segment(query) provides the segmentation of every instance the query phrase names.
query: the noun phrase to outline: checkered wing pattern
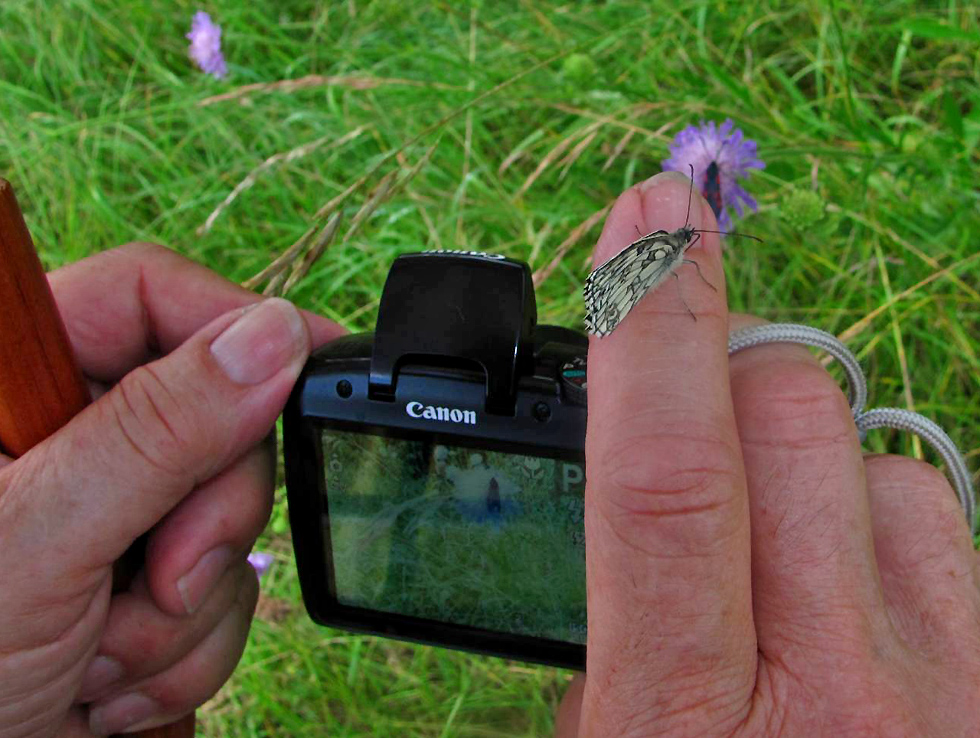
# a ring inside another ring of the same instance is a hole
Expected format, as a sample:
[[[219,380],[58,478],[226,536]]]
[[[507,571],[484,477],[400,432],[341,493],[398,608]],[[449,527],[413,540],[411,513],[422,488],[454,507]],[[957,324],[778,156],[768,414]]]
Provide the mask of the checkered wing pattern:
[[[598,267],[587,278],[583,291],[586,307],[586,327],[589,332],[598,336],[607,336],[648,292],[654,289],[682,263],[686,241],[678,230],[672,233],[660,229],[632,243],[621,252]]]

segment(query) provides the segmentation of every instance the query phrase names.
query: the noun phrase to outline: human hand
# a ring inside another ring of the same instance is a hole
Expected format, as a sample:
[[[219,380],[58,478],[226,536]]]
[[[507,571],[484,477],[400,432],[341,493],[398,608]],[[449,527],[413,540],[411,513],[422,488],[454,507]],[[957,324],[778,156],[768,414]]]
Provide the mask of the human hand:
[[[762,321],[728,313],[718,235],[704,234],[701,247],[689,252],[717,293],[690,266],[679,269],[679,291],[698,319],[694,322],[671,284],[646,297],[610,336],[590,341],[586,513],[588,612],[587,675],[574,681],[563,701],[555,730],[558,738],[657,736],[980,736],[980,562],[959,504],[948,482],[934,466],[901,456],[863,455],[848,403],[837,384],[804,347],[783,344],[758,347],[727,357],[728,332]],[[595,264],[603,263],[641,232],[683,225],[691,180],[668,172],[626,192],[613,207],[595,251]],[[695,192],[690,221],[697,228],[717,228],[709,206]]]
[[[60,431],[15,461],[0,456],[0,725],[2,738],[46,736],[81,738],[170,723],[208,699],[228,677],[241,655],[257,596],[257,580],[245,558],[271,511],[276,455],[272,429],[310,349],[343,332],[333,323],[311,315],[302,316],[284,300],[267,301],[243,313],[262,298],[161,247],[134,245],[101,254],[53,273],[49,279],[80,365],[102,395]],[[125,591],[113,593],[113,564],[147,531],[144,565]]]

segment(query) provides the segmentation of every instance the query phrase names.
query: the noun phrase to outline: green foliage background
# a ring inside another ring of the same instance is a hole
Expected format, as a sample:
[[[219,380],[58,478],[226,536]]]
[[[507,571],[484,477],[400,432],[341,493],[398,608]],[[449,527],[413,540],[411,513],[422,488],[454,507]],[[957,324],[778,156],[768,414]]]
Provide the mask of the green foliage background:
[[[978,190],[976,185],[980,131],[980,21],[974,3],[677,0],[673,2],[403,2],[399,0],[253,3],[214,0],[203,6],[223,28],[230,73],[225,81],[210,79],[189,64],[185,35],[197,3],[138,0],[4,0],[0,7],[0,172],[14,183],[47,267],[54,268],[132,239],[162,242],[238,282],[250,277],[303,233],[319,207],[378,166],[377,171],[341,205],[348,220],[384,173],[409,169],[435,144],[431,158],[409,184],[380,205],[351,237],[334,244],[288,297],[355,330],[371,328],[388,265],[397,254],[427,248],[492,249],[546,269],[564,241],[572,244],[537,292],[541,321],[579,327],[584,313],[580,293],[599,224],[574,232],[625,188],[657,172],[673,135],[689,122],[730,117],[752,139],[769,166],[747,183],[761,209],[738,225],[765,242],[733,241],[726,260],[731,307],[773,320],[791,320],[845,335],[869,374],[872,406],[913,406],[947,428],[974,468],[980,465]],[[277,554],[245,657],[231,682],[200,713],[202,734],[229,736],[547,736],[569,673],[318,629],[302,613],[281,492],[272,521],[259,546]],[[303,156],[267,165],[202,236],[196,231],[227,195],[266,160],[325,137],[327,141]],[[205,105],[209,96],[307,75],[337,77],[332,84],[255,91]],[[875,433],[866,444],[873,450],[916,454],[918,446],[903,434]],[[460,114],[387,159],[393,152],[454,111]],[[465,103],[509,80],[513,82],[462,111]],[[329,143],[362,127],[342,146]]]
[[[473,466],[467,461],[474,449],[440,447],[447,453],[440,464],[433,450],[416,441],[344,432],[323,432],[324,459],[329,487],[329,530],[336,595],[339,603],[476,627],[585,644],[586,625],[585,557],[583,525],[584,485],[569,484],[565,493],[560,487],[563,462],[536,459],[538,473],[533,480],[525,465],[529,457],[490,451],[479,454],[481,461]],[[490,479],[497,483],[497,513],[487,511]],[[573,464],[578,478],[584,479],[582,464]]]

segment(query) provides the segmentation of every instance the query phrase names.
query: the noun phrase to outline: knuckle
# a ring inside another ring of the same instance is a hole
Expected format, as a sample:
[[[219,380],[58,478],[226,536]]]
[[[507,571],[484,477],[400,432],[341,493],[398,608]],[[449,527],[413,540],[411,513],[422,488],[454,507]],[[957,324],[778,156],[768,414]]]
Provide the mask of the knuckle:
[[[972,550],[972,542],[968,533],[968,526],[960,503],[947,478],[933,465],[918,459],[894,455],[869,455],[864,458],[868,492],[872,499],[887,516],[898,516],[895,523],[908,527],[903,521],[914,521],[915,534],[906,545],[906,556],[914,556],[922,561],[966,558],[963,553]]]
[[[738,424],[742,441],[756,445],[774,445],[801,449],[822,447],[851,441],[856,435],[850,408],[842,390],[828,373],[813,361],[795,359],[771,362],[739,378],[736,391],[736,410],[745,422]]]
[[[696,527],[707,537],[713,539],[719,535],[719,527],[734,518],[731,508],[740,498],[735,492],[743,482],[738,452],[721,438],[703,434],[684,436],[659,432],[636,434],[602,452],[593,467],[604,488],[596,501],[609,518],[633,521],[660,520],[681,516],[695,516],[707,518],[706,525]]]
[[[197,438],[192,423],[178,398],[171,391],[151,364],[136,369],[125,376],[107,397],[114,420],[125,440],[134,452],[155,470],[177,476],[187,465],[188,458],[201,453],[201,445],[207,443],[206,438]]]
[[[938,512],[943,518],[951,512],[960,513],[959,502],[946,476],[933,465],[922,460],[903,456],[888,454],[870,454],[865,456],[865,466],[869,487],[873,489],[893,490],[897,488],[910,490],[914,493],[909,496],[908,503],[922,509],[915,511],[934,518]]]
[[[635,664],[619,661],[594,675],[590,673],[596,701],[601,703],[606,717],[616,727],[612,734],[619,736],[643,736],[689,734],[705,735],[714,734],[733,735],[735,727],[744,719],[746,701],[752,690],[745,669],[719,669],[703,665],[699,668],[686,668],[684,673],[674,672],[659,677],[657,689],[651,690],[651,683],[658,678],[640,663]],[[690,732],[680,730],[683,724]],[[692,728],[698,726],[696,734]]]

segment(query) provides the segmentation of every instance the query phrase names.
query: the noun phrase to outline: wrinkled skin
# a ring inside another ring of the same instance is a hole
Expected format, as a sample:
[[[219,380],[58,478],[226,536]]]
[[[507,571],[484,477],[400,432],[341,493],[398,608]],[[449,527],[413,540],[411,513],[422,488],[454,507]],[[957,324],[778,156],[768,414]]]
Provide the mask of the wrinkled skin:
[[[670,284],[645,299],[610,337],[591,341],[586,525],[590,623],[588,674],[570,687],[559,714],[556,736],[980,736],[980,586],[978,560],[954,496],[943,476],[928,464],[898,457],[862,457],[844,395],[804,348],[769,345],[726,357],[727,331],[758,321],[727,313],[718,237],[708,234],[692,253],[715,293],[687,266],[679,271],[678,289],[698,319],[695,323]],[[342,332],[336,325],[310,315],[289,345],[255,339],[245,382],[223,370],[210,348],[258,297],[160,247],[137,245],[95,256],[50,275],[78,359],[96,387],[97,401],[56,435],[16,461],[0,460],[0,738],[50,736],[77,738],[167,723],[204,702],[230,674],[241,653],[258,591],[244,557],[270,514],[275,454],[268,435],[310,348]],[[689,182],[667,174],[623,194],[608,219],[595,255],[598,264],[634,238],[635,231],[683,225]],[[145,565],[127,589],[111,593],[112,564],[146,532]],[[714,228],[711,209],[695,195],[693,225]],[[280,305],[278,330],[268,313],[270,335],[289,336],[290,313]],[[196,566],[213,549],[225,554]],[[192,570],[190,587],[177,585]]]
[[[847,401],[836,383],[803,346],[769,344],[727,357],[727,333],[762,321],[728,313],[718,236],[704,233],[702,245],[688,251],[716,292],[689,266],[679,269],[678,288],[698,320],[692,321],[673,285],[666,284],[643,300],[610,337],[590,340],[586,515],[589,626],[587,676],[576,678],[561,703],[556,738],[679,736],[718,737],[753,736],[980,736],[980,563],[954,492],[940,472],[926,463],[898,456],[863,456]],[[596,248],[595,264],[602,263],[641,233],[684,225],[690,181],[668,172],[626,192],[614,206]],[[712,210],[696,194],[690,220],[697,227],[716,229]],[[754,246],[734,241],[731,252]]]
[[[54,736],[75,738],[167,723],[199,706],[227,680],[242,652],[257,597],[257,578],[245,558],[271,513],[276,449],[270,431],[311,348],[342,332],[336,325],[276,301],[262,323],[266,329],[240,344],[249,360],[235,362],[230,376],[210,350],[224,330],[243,316],[241,309],[262,299],[162,247],[133,245],[100,254],[51,274],[50,281],[77,357],[98,399],[60,431],[15,461],[0,457],[0,723],[1,738]],[[147,531],[144,565],[126,589],[112,594],[113,563]]]

